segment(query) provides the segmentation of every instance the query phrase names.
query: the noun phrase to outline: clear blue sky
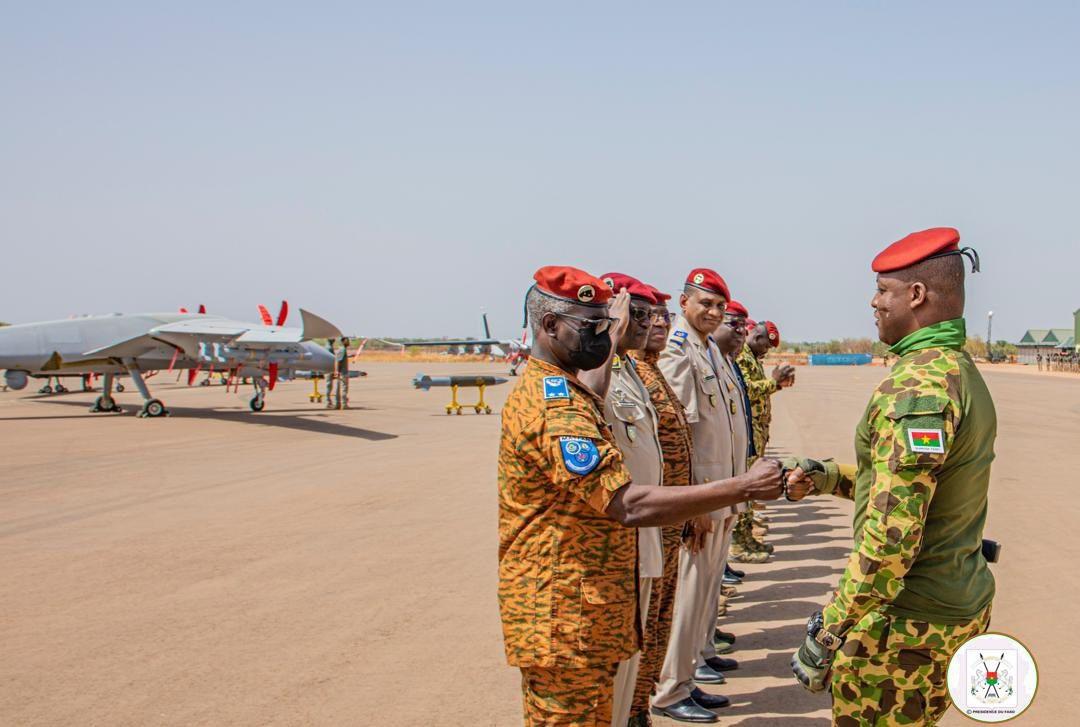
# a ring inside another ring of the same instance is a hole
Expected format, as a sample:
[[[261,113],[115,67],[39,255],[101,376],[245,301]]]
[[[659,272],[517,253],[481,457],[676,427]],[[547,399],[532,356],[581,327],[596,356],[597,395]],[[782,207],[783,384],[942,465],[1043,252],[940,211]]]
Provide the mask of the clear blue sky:
[[[984,273],[970,280],[968,315],[973,330],[984,333],[986,310],[995,310],[995,337],[1018,338],[1026,327],[1067,326],[1080,302],[1080,222],[1080,5],[1066,2],[514,3],[8,3],[0,20],[0,267],[0,319],[22,322],[85,312],[165,310],[205,302],[212,311],[252,319],[258,301],[274,308],[283,296],[363,335],[459,335],[479,333],[479,309],[487,308],[497,335],[519,334],[522,295],[536,266],[572,263],[596,273],[623,271],[674,292],[691,266],[714,266],[755,317],[776,319],[787,340],[873,335],[870,260],[881,247],[914,229],[952,225],[982,254]]]

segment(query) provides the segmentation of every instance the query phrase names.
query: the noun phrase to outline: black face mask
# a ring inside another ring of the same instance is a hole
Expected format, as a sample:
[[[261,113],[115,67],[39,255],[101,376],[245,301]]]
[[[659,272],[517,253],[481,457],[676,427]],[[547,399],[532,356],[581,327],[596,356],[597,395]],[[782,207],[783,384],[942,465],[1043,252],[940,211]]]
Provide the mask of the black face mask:
[[[567,348],[570,364],[580,370],[592,370],[604,364],[611,352],[612,344],[609,331],[597,334],[592,326],[578,328],[578,343],[576,348]]]

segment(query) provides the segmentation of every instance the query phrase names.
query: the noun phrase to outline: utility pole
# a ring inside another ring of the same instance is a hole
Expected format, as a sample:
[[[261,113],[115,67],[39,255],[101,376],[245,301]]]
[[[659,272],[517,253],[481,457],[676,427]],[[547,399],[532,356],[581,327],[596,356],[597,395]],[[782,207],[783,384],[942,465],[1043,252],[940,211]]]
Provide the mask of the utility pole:
[[[988,314],[987,351],[987,357],[989,362],[994,362],[994,358],[992,354],[992,325],[993,311],[989,311]]]

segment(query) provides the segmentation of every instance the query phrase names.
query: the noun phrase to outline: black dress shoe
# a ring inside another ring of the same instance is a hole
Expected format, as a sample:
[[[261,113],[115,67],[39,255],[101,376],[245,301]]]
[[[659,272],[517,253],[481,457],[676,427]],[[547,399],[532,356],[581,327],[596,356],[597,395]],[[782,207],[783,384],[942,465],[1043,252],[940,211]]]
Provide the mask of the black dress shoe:
[[[714,639],[722,640],[728,643],[734,644],[736,640],[736,636],[732,633],[724,631],[718,628],[714,632]]]
[[[725,672],[738,669],[739,665],[736,660],[715,656],[705,660],[706,664],[712,669],[719,672]]]
[[[726,679],[723,674],[713,669],[707,664],[703,664],[696,667],[693,678],[697,682],[703,684],[722,684],[726,683]]]
[[[725,563],[725,573],[732,575],[739,578],[745,578],[745,571],[738,569],[734,569],[729,565]]]
[[[693,699],[689,697],[664,708],[652,707],[651,711],[653,715],[665,716],[676,721],[698,723],[714,723],[718,721],[717,715],[696,703]]]
[[[691,698],[700,706],[712,710],[724,708],[730,705],[730,699],[722,695],[711,694],[695,687],[691,693]]]

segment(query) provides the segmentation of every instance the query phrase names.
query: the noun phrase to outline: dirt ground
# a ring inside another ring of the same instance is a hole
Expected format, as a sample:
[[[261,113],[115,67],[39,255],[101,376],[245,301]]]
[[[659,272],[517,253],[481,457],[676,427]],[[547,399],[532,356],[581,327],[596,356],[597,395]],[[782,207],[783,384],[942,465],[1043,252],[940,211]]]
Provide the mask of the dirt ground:
[[[307,401],[310,383],[279,384],[263,414],[248,413],[245,395],[161,383],[154,390],[175,413],[166,420],[141,420],[131,416],[138,399],[130,390],[119,398],[129,415],[89,415],[90,393],[43,397],[28,392],[0,392],[0,725],[518,725],[521,719],[517,672],[504,664],[496,599],[496,450],[499,416],[445,416],[446,390],[414,391],[408,382],[418,369],[407,364],[369,363],[369,378],[353,382],[353,410],[329,412]],[[992,627],[1024,640],[1038,662],[1041,685],[1033,707],[1013,724],[1070,724],[1073,669],[1078,645],[1078,475],[1080,468],[1080,379],[990,370],[985,374],[998,406],[999,434],[987,535],[1004,543]],[[719,691],[734,700],[721,724],[796,727],[827,724],[828,700],[803,692],[786,668],[808,614],[825,601],[850,549],[850,505],[830,497],[772,506],[774,562],[751,567],[724,625],[737,634],[741,667]],[[776,396],[775,451],[851,458],[854,425],[883,368],[799,368],[797,386]],[[424,364],[423,372],[503,371],[500,365]],[[490,391],[495,406],[504,401],[509,385]],[[943,724],[967,724],[953,711]]]

